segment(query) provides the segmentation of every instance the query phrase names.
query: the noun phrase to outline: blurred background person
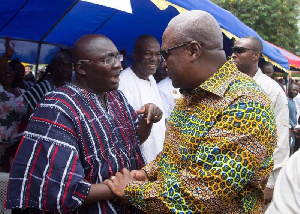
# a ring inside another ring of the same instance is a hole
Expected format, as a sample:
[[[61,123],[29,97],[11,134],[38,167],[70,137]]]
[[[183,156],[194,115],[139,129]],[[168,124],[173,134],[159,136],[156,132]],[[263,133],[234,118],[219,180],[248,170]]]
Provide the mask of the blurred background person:
[[[21,96],[25,90],[17,87],[14,87],[13,83],[15,76],[15,72],[8,63],[5,67],[0,73],[0,135],[0,159],[1,157],[0,171],[6,172],[10,172],[10,157],[14,157],[15,152],[19,142],[20,142],[20,128],[22,121],[25,121],[25,117],[27,112],[27,109],[24,103],[23,97]],[[14,146],[13,149],[8,150],[10,146]]]
[[[35,77],[32,72],[32,70],[33,66],[31,65],[25,65],[25,73],[24,80],[33,82],[34,83],[36,82]]]
[[[25,68],[22,63],[21,63],[19,59],[15,58],[9,62],[9,64],[14,71],[15,75],[15,78],[13,84],[14,86],[22,89],[27,90],[33,86],[34,84],[33,82],[24,80],[25,74]]]

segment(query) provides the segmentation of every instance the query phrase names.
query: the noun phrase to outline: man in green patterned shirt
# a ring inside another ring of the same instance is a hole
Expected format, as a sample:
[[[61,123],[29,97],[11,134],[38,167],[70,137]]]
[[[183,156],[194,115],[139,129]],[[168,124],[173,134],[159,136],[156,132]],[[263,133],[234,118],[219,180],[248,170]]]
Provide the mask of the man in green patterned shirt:
[[[248,76],[238,71],[233,61],[227,61],[223,48],[223,39],[221,30],[217,22],[210,14],[203,11],[190,11],[179,15],[171,20],[164,33],[161,54],[163,58],[163,66],[168,70],[168,74],[175,88],[180,88],[183,96],[175,106],[168,122],[163,151],[156,159],[144,167],[143,170],[129,171],[125,169],[104,182],[122,199],[127,199],[130,203],[148,213],[262,213],[264,204],[264,189],[273,166],[272,156],[276,141],[275,120],[269,99],[259,86]]]

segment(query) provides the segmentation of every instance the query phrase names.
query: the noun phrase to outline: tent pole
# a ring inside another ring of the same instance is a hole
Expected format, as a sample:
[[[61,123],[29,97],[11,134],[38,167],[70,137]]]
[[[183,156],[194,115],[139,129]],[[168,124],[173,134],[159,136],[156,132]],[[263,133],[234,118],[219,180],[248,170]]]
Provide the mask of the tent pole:
[[[35,80],[37,80],[37,74],[39,63],[41,48],[42,42],[39,42],[38,46],[37,57],[36,63],[36,67],[34,72]]]

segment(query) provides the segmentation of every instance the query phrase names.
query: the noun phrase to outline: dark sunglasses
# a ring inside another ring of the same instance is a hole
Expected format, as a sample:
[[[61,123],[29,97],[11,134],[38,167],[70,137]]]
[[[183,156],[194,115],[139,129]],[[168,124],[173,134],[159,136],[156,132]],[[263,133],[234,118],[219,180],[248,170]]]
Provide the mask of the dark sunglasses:
[[[177,46],[176,46],[166,49],[160,51],[160,54],[163,60],[165,61],[167,60],[170,53],[172,51],[179,48],[187,45],[191,43],[189,42],[185,42],[187,43],[183,43]]]
[[[259,51],[244,47],[233,47],[232,49],[232,53],[239,54],[244,53],[249,50],[251,51],[258,52],[259,52]]]

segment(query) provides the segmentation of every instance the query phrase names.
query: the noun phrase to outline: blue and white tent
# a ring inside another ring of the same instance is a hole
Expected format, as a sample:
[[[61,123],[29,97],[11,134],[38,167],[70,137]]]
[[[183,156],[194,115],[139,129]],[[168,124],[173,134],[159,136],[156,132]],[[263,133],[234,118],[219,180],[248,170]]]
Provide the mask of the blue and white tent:
[[[76,0],[0,0],[0,39],[0,53],[4,51],[4,39],[7,35],[11,37],[16,47],[16,53],[14,57],[18,57],[25,62],[37,64],[48,63],[59,47],[71,47],[76,40],[82,35],[94,33],[107,35],[116,45],[120,49],[126,49],[129,56],[132,51],[135,39],[140,35],[145,34],[151,34],[160,40],[163,32],[170,19],[179,13],[187,10],[200,9],[209,12],[216,18],[228,39],[223,41],[228,42],[232,37],[237,38],[248,36],[254,36],[259,37],[256,32],[244,24],[237,18],[229,12],[212,3],[208,0],[101,0],[88,0],[84,1]],[[278,49],[263,41],[264,48],[263,53],[266,60],[271,62],[282,70],[288,70],[289,66],[288,60],[284,57]],[[225,45],[225,47],[233,45],[231,44]]]

